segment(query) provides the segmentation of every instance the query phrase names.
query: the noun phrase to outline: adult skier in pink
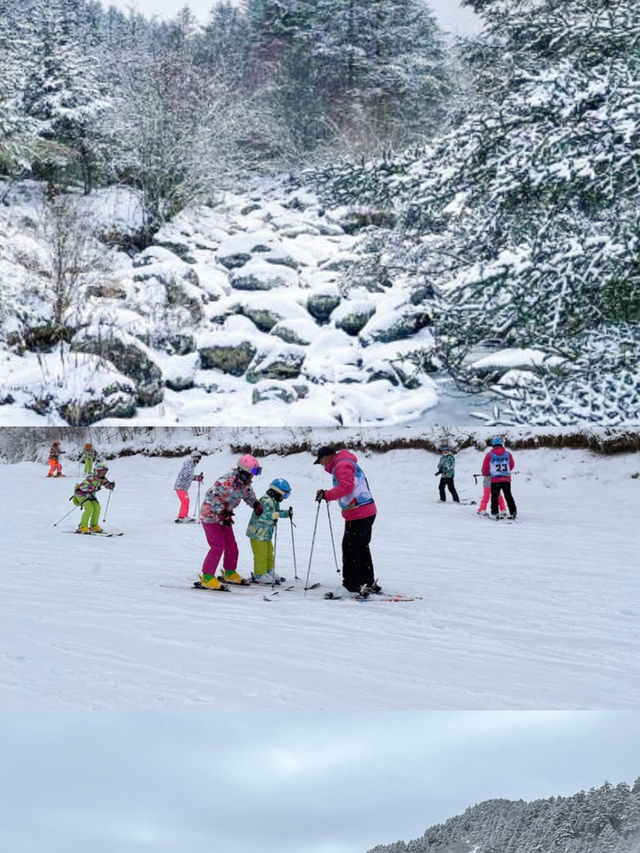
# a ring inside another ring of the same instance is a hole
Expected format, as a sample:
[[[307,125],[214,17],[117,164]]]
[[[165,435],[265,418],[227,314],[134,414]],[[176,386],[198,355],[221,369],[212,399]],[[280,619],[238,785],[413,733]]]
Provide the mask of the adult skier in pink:
[[[366,478],[354,454],[347,450],[324,445],[318,451],[314,464],[321,464],[326,472],[333,477],[333,487],[327,490],[321,489],[316,492],[316,500],[338,501],[345,523],[342,545],[343,569],[343,585],[350,592],[380,593],[381,589],[375,580],[370,545],[373,524],[375,520],[377,509]]]
[[[205,588],[216,590],[224,589],[223,585],[215,575],[220,559],[224,553],[223,565],[224,573],[223,580],[228,583],[239,584],[248,582],[237,573],[238,549],[232,526],[233,522],[234,510],[243,500],[258,516],[264,511],[252,488],[253,477],[259,475],[262,470],[257,459],[250,454],[243,454],[232,471],[217,480],[206,493],[200,512],[200,518],[210,550],[205,558],[200,578],[196,585]]]
[[[517,508],[511,492],[511,473],[515,464],[512,454],[505,449],[503,438],[496,436],[491,441],[492,448],[485,456],[481,470],[484,477],[490,477],[491,491],[491,518],[499,521],[499,496],[502,491],[506,500],[511,519],[515,519],[517,514]]]

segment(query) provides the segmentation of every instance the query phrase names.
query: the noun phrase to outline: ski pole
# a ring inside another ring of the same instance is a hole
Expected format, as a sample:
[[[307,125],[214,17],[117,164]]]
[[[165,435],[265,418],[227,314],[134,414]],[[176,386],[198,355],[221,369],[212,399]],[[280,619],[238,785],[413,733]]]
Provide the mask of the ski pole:
[[[109,493],[107,503],[103,517],[103,522],[106,521],[107,513],[109,506],[111,495],[111,490],[109,490]]]
[[[276,583],[276,569],[277,539],[277,533],[278,525],[276,520],[274,527],[274,539],[273,562],[273,578],[272,587],[274,587]]]
[[[74,505],[70,511],[69,511],[64,515],[58,521],[53,524],[53,526],[56,526],[67,517],[77,508],[82,505],[83,501],[81,504],[75,505]]]
[[[309,580],[312,558],[313,553],[316,534],[320,509],[320,501],[318,501],[318,505],[316,515],[313,533],[310,553],[307,573],[305,583],[305,592],[304,594],[306,598],[306,592],[309,584]]]
[[[291,528],[291,533],[292,549],[294,568],[294,577],[297,581],[299,578],[297,574],[297,567],[295,546],[293,529],[294,525],[292,520],[290,516]]]
[[[197,515],[199,511],[200,503],[200,488],[201,484],[199,480],[198,482],[197,493],[196,504],[193,512],[192,517],[195,521]]]
[[[329,506],[328,502],[326,502],[328,519],[333,552],[335,565],[336,565],[336,572],[340,574],[340,569],[338,565],[337,557],[336,553],[335,544],[330,513]]]

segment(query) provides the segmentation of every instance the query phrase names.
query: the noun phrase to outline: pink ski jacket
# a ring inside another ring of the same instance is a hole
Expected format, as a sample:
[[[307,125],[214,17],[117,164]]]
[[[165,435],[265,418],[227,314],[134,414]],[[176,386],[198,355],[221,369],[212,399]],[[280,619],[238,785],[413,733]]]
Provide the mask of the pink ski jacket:
[[[344,449],[338,452],[330,464],[324,468],[326,472],[333,475],[334,487],[324,492],[326,501],[339,500],[343,505],[348,496],[353,496],[354,506],[342,506],[342,515],[345,520],[356,520],[377,514],[377,508],[369,491],[370,501],[358,506],[356,494],[356,478],[355,474],[357,461],[356,456],[348,450]]]

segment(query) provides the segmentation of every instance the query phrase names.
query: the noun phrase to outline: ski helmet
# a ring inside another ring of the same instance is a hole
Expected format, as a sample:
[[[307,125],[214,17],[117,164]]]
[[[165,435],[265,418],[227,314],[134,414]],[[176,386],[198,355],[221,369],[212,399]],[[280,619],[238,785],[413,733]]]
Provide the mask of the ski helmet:
[[[53,445],[58,445],[60,444],[60,440],[57,440],[57,439],[53,441]]]
[[[271,482],[269,488],[274,490],[283,496],[283,499],[287,500],[291,493],[291,487],[287,480],[281,478],[277,478]]]
[[[190,457],[194,462],[198,462],[202,458],[202,454],[199,451],[195,450],[191,453]]]
[[[86,443],[84,447],[85,450],[88,450],[92,448],[92,445],[90,443]]]
[[[253,476],[260,474],[262,470],[257,459],[252,454],[243,454],[238,461],[237,466],[238,470],[245,471]]]
[[[439,447],[439,451],[442,452],[447,452],[451,449],[450,448],[448,444],[441,444]]]
[[[504,444],[502,437],[496,436],[492,438],[491,443],[492,446],[503,446]]]
[[[97,462],[94,468],[94,473],[99,474],[104,474],[106,473],[108,469],[107,465],[103,462]]]

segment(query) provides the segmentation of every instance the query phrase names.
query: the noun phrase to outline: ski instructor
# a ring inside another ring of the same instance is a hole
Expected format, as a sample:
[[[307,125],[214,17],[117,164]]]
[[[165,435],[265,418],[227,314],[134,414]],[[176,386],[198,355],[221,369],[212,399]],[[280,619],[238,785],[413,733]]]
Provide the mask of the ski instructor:
[[[377,509],[365,475],[357,462],[356,455],[345,449],[337,449],[331,446],[324,446],[319,448],[314,464],[321,464],[326,472],[332,475],[334,485],[330,490],[319,489],[316,494],[316,501],[330,501],[337,500],[341,508],[345,524],[342,546],[343,568],[343,584],[347,590],[353,593],[363,592],[381,592],[381,588],[376,583],[370,549],[372,527],[375,520]]]

